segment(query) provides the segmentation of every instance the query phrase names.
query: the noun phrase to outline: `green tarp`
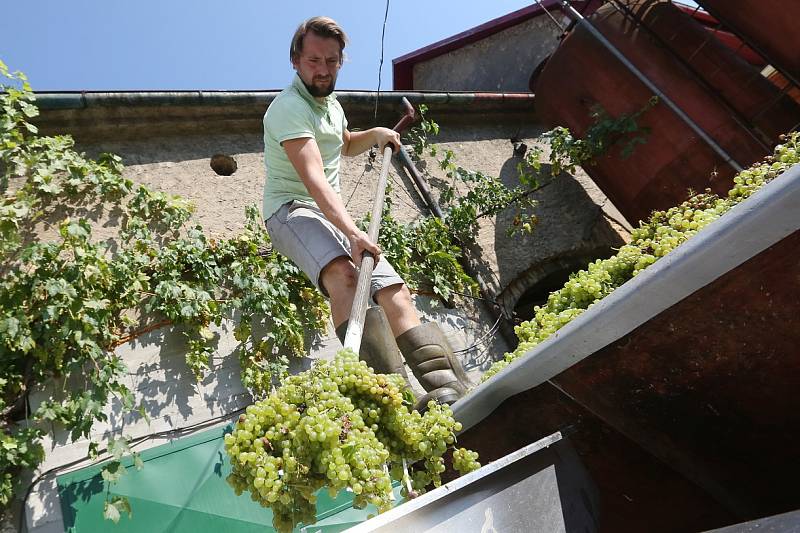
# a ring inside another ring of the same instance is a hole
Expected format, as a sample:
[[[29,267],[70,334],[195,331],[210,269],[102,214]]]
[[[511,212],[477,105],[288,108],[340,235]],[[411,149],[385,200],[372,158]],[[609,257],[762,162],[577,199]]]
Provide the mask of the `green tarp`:
[[[103,465],[96,465],[57,477],[66,533],[111,532],[115,533],[202,532],[248,533],[273,531],[271,511],[251,500],[248,492],[237,497],[225,479],[232,469],[224,448],[223,436],[230,427],[219,427],[141,452],[144,468],[138,472],[132,465],[132,460],[122,460],[128,471],[117,483],[110,485],[103,480],[100,473]],[[296,530],[311,532],[338,532],[366,520],[369,513],[375,514],[375,508],[352,509],[352,493],[342,491],[336,499],[331,499],[325,490],[320,490],[317,502],[317,524]],[[124,512],[118,524],[103,519],[104,502],[114,496],[124,496],[129,499],[133,513],[130,519]],[[399,504],[399,487],[394,489]]]

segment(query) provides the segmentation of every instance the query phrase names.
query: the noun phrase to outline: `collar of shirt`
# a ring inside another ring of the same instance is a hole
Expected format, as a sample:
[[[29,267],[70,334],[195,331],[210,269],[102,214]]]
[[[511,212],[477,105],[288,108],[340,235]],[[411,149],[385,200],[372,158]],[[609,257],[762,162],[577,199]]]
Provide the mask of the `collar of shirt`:
[[[296,72],[292,84],[301,96],[313,106],[321,110],[327,110],[329,105],[333,103],[336,99],[335,93],[332,93],[326,97],[322,103],[317,99],[311,95],[306,86]]]

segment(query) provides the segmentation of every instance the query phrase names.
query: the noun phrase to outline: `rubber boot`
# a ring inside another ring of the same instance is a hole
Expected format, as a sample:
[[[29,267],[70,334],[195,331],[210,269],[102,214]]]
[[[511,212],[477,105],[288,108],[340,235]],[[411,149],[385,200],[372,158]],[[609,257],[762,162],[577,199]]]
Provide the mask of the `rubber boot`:
[[[412,372],[427,393],[418,400],[415,409],[421,412],[426,411],[429,400],[434,400],[441,404],[451,404],[464,395],[469,387],[470,382],[460,362],[456,357],[439,326],[433,322],[428,322],[415,327],[401,334],[397,339],[397,344]]]
[[[359,358],[367,363],[377,374],[400,374],[408,384],[408,376],[403,361],[387,318],[381,306],[374,306],[367,309],[359,354]],[[349,321],[345,321],[336,328],[337,337],[343,344]]]

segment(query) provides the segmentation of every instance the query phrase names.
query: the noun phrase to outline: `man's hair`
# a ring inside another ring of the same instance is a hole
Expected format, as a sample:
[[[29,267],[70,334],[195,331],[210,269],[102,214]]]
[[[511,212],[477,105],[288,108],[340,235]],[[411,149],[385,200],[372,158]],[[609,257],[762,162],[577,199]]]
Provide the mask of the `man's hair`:
[[[343,51],[347,43],[348,39],[342,28],[332,18],[321,16],[317,16],[309,19],[300,24],[293,36],[290,48],[290,59],[292,63],[298,61],[303,48],[303,41],[305,36],[308,32],[312,32],[317,35],[324,38],[332,38],[337,40],[340,46],[340,64],[343,60],[344,56]]]

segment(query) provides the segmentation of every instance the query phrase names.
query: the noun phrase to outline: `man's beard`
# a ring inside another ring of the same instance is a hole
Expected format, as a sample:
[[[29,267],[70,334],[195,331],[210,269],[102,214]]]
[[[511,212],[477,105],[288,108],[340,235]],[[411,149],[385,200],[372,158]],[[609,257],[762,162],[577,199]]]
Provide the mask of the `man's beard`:
[[[326,97],[334,91],[335,87],[336,77],[331,77],[331,80],[329,84],[325,89],[321,89],[313,85],[309,85],[302,80],[308,91],[313,97],[322,98]]]

